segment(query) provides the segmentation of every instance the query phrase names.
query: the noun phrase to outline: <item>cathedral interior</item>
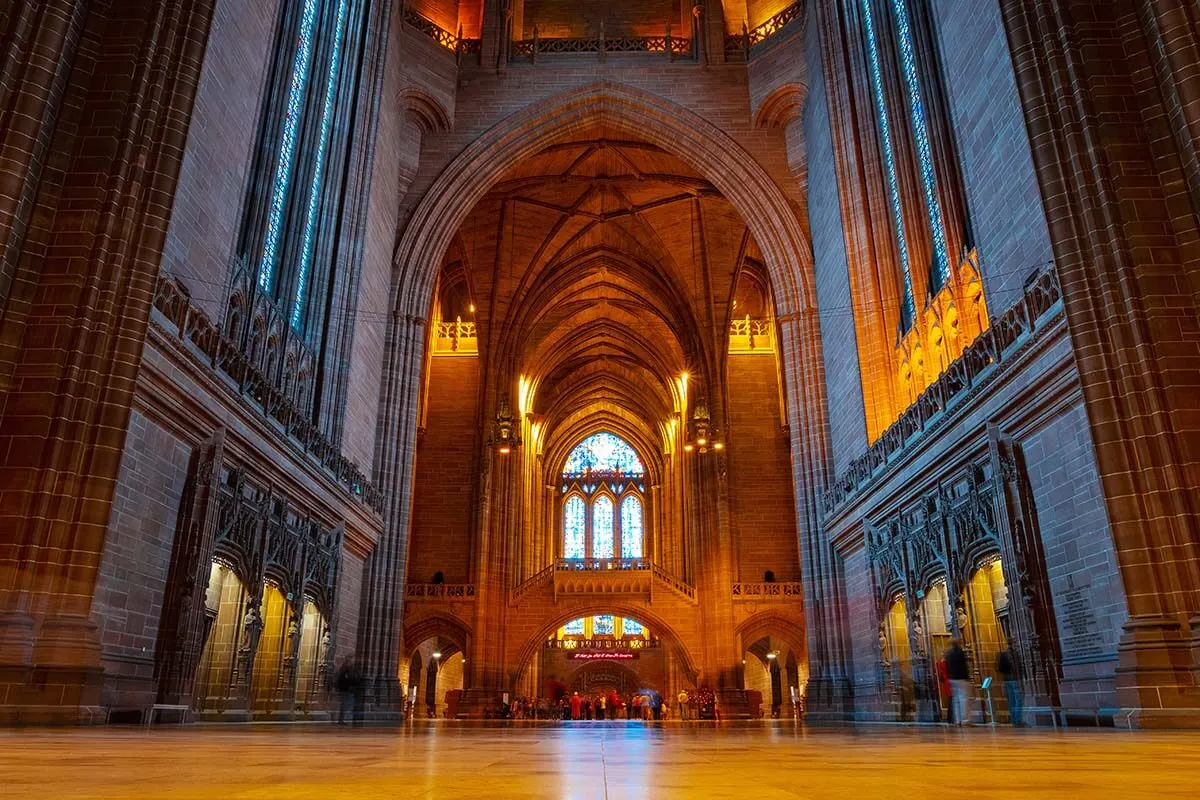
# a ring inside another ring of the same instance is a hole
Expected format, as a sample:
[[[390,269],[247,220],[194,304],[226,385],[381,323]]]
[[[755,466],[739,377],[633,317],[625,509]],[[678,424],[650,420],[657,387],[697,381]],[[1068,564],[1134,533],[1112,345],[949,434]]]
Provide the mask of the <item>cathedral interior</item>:
[[[0,725],[142,725],[337,721],[352,693],[354,718],[377,726],[577,717],[635,720],[634,709],[673,722],[805,726],[865,723],[1139,729],[1200,727],[1200,7],[1188,0],[397,0],[9,0],[0,18]]]

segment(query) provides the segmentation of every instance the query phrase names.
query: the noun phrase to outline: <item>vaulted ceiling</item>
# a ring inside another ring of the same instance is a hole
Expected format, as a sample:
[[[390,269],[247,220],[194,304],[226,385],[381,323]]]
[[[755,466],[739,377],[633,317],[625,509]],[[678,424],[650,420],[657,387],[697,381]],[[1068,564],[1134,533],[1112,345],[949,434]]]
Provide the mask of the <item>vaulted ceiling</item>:
[[[482,352],[501,375],[526,377],[535,388],[532,410],[544,417],[550,432],[564,425],[573,437],[603,418],[609,426],[617,419],[642,430],[649,440],[678,406],[680,374],[689,372],[701,393],[718,380],[723,366],[732,290],[740,264],[754,265],[759,255],[743,220],[708,180],[682,161],[656,147],[594,127],[527,158],[494,186],[463,224],[446,258],[447,268],[464,270],[480,324]]]

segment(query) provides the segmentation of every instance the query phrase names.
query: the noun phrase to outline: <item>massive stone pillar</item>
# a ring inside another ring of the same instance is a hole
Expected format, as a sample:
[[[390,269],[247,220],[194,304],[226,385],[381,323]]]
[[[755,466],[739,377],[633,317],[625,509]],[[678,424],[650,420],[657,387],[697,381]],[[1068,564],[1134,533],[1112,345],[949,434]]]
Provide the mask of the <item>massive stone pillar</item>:
[[[407,557],[411,520],[412,488],[426,333],[426,318],[396,311],[391,322],[385,347],[386,356],[381,414],[384,421],[378,449],[376,470],[379,484],[387,493],[385,529],[377,546],[366,561],[360,617],[357,658],[366,682],[365,713],[372,718],[399,718],[404,697],[398,680],[404,592],[407,579]]]
[[[1125,724],[1148,726],[1200,720],[1200,700],[1188,627],[1200,608],[1200,529],[1195,498],[1200,482],[1200,396],[1194,381],[1200,366],[1200,327],[1196,323],[1200,280],[1200,190],[1197,148],[1200,106],[1196,101],[1197,16],[1191,0],[1001,0],[1050,230],[1117,555],[1125,586],[1129,613],[1119,650],[1118,694]]]
[[[0,207],[13,224],[3,254],[5,282],[9,284],[2,319],[3,367],[8,392],[0,422],[0,446],[7,455],[0,471],[0,531],[0,701],[3,717],[72,720],[99,701],[100,648],[96,629],[89,616],[143,342],[212,9],[210,0],[163,3],[141,0],[99,4],[65,0],[19,1],[11,18],[18,44],[4,64],[5,102],[22,112],[4,116],[14,126],[0,132],[7,158],[15,158],[15,191]]]

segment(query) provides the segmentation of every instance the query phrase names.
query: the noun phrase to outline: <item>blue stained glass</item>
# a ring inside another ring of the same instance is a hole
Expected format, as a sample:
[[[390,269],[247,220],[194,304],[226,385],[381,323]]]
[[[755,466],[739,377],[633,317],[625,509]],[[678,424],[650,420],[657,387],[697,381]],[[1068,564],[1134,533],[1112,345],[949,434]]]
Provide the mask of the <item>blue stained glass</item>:
[[[313,31],[316,23],[319,0],[305,0],[301,16],[291,82],[289,91],[276,171],[268,213],[266,232],[258,278],[260,288],[264,291],[271,291],[276,265],[277,250],[282,233],[283,216],[296,153],[297,135],[309,73],[313,42]]]
[[[314,239],[333,117],[338,77],[340,70],[342,51],[349,0],[340,0],[330,65],[323,105],[320,134],[307,210],[297,282],[296,294],[291,316],[291,324],[297,328],[302,324],[304,306],[311,266]]]
[[[897,237],[903,276],[903,300],[902,315],[906,330],[915,318],[915,308],[910,270],[910,259],[904,225],[903,210],[895,158],[895,153],[887,108],[871,0],[861,0],[876,110],[879,121],[887,183]]]
[[[950,275],[949,253],[937,191],[936,176],[928,129],[928,121],[917,69],[914,44],[905,0],[892,0],[896,21],[905,81],[909,91],[910,113],[916,144],[926,202],[929,215],[935,254],[935,268],[936,288],[940,289],[948,282]]]
[[[639,498],[633,495],[629,495],[621,502],[621,558],[640,558],[643,554],[644,543],[643,524],[643,511],[642,504]]]
[[[615,628],[615,622],[612,614],[593,617],[593,635],[613,635]]]
[[[579,618],[567,623],[564,627],[564,635],[584,635],[584,618]]]
[[[644,634],[644,628],[640,623],[633,619],[625,618],[622,623],[623,634],[636,636]]]
[[[564,508],[564,558],[582,558],[586,557],[585,542],[586,507],[583,499],[577,495],[573,495],[567,499]]]
[[[615,557],[614,528],[614,503],[607,495],[603,495],[595,500],[593,507],[593,558],[609,559]]]
[[[564,476],[574,476],[583,474],[588,471],[601,472],[620,472],[627,475],[644,475],[644,467],[635,450],[623,439],[611,433],[596,433],[586,438],[573,448],[566,461],[563,472]]]

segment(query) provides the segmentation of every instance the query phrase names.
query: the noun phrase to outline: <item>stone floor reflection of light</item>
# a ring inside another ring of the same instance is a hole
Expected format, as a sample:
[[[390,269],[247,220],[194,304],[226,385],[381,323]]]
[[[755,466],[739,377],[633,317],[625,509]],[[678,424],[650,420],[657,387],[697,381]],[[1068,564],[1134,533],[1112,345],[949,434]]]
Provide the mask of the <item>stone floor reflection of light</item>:
[[[269,725],[53,731],[28,730],[0,732],[0,798],[218,798],[228,800],[247,798],[600,798],[836,798],[1044,797],[1200,798],[1200,733],[1140,733],[1136,732],[911,728],[808,729],[791,725],[649,725],[619,722],[497,727],[440,723],[401,728],[338,729],[332,726]]]

